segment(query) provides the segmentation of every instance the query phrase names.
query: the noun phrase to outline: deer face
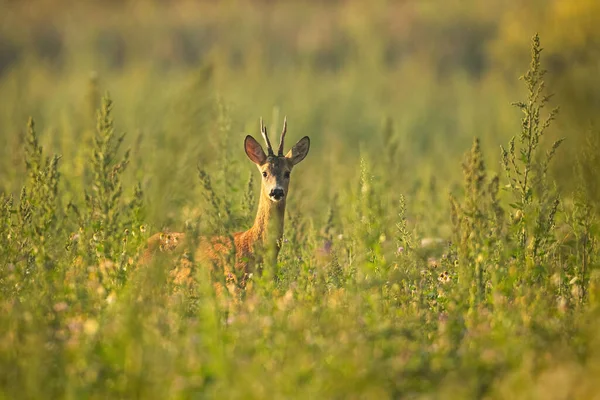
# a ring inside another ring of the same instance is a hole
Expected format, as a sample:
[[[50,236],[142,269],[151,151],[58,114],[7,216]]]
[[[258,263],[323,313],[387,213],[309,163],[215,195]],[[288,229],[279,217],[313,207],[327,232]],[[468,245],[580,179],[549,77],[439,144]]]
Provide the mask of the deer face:
[[[267,196],[271,201],[278,202],[284,199],[288,191],[291,172],[293,165],[284,157],[267,157],[267,161],[262,165],[258,166],[262,176],[262,184],[261,186],[262,194]]]
[[[273,202],[279,202],[283,200],[287,197],[291,174],[293,167],[304,159],[308,153],[310,146],[310,139],[306,136],[301,139],[284,157],[283,152],[283,141],[285,134],[287,125],[284,121],[284,129],[282,133],[278,156],[274,154],[267,136],[266,129],[263,125],[261,119],[261,132],[267,144],[268,156],[263,150],[262,146],[250,135],[246,136],[245,143],[245,151],[250,160],[256,164],[262,176],[261,194]]]

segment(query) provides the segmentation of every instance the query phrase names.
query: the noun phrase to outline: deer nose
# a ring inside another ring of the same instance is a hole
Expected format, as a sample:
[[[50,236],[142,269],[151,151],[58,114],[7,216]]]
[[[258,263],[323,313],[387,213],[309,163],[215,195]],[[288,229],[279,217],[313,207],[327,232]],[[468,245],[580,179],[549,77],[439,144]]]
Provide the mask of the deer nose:
[[[270,193],[270,197],[271,197],[276,200],[281,200],[284,196],[284,190],[280,188],[273,188]]]

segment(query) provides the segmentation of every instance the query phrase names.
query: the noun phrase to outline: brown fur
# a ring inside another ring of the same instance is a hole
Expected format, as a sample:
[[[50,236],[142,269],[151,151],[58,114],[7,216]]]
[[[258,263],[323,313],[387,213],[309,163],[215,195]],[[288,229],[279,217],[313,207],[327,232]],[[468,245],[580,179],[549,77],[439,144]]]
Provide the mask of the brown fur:
[[[244,287],[248,275],[254,272],[256,265],[265,262],[275,263],[282,243],[286,202],[292,168],[303,159],[309,151],[310,143],[308,137],[303,137],[284,157],[282,153],[285,124],[279,154],[275,156],[267,140],[269,155],[265,154],[262,148],[254,138],[247,136],[245,140],[245,151],[248,156],[257,166],[262,176],[259,204],[254,224],[249,230],[232,234],[235,251],[235,271],[232,271],[224,260],[233,251],[231,238],[224,236],[218,236],[210,238],[202,237],[194,255],[197,260],[209,261],[214,265],[222,266],[228,283],[234,282]],[[141,264],[149,262],[157,251],[175,254],[179,251],[186,250],[185,233],[157,233],[148,239],[148,245],[141,259]],[[182,282],[190,278],[191,268],[188,261],[174,271],[174,282]],[[283,190],[283,197],[277,201],[272,194],[275,189]],[[266,131],[261,122],[261,129],[266,141]],[[241,277],[241,281],[237,282],[237,276]]]

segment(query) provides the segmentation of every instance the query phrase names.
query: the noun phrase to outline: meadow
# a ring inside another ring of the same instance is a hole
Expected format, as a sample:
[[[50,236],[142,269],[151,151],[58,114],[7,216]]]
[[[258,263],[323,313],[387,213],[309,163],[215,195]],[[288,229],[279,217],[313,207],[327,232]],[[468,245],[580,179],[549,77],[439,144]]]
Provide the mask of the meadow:
[[[600,119],[600,3],[595,0],[379,1],[280,2],[252,1],[124,1],[0,0],[0,399],[70,398],[239,398],[600,399],[600,229]],[[255,216],[261,176],[243,152],[247,133],[260,140],[259,118],[263,116],[271,132],[279,132],[284,116],[288,119],[287,147],[306,135],[311,137],[311,153],[292,173],[283,244],[278,260],[233,294],[215,292],[214,284],[224,280],[218,269],[191,257],[191,279],[172,279],[184,255],[161,253],[146,266],[138,260],[149,236],[157,232],[185,232],[191,246],[201,237],[249,229]]]

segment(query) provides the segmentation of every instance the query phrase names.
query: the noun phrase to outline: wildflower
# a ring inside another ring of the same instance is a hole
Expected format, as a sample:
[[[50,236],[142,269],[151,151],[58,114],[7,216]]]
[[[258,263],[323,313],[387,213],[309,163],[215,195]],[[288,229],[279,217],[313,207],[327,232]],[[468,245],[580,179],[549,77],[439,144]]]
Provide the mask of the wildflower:
[[[145,233],[146,231],[146,226],[144,225],[140,225],[140,227],[139,228],[141,233]]]
[[[90,336],[94,335],[97,331],[99,327],[99,325],[97,321],[93,319],[90,319],[86,320],[83,326],[83,329],[86,334]]]
[[[449,283],[451,280],[450,273],[449,275],[448,271],[443,271],[443,272],[439,274],[438,279],[439,282],[443,284]]]

